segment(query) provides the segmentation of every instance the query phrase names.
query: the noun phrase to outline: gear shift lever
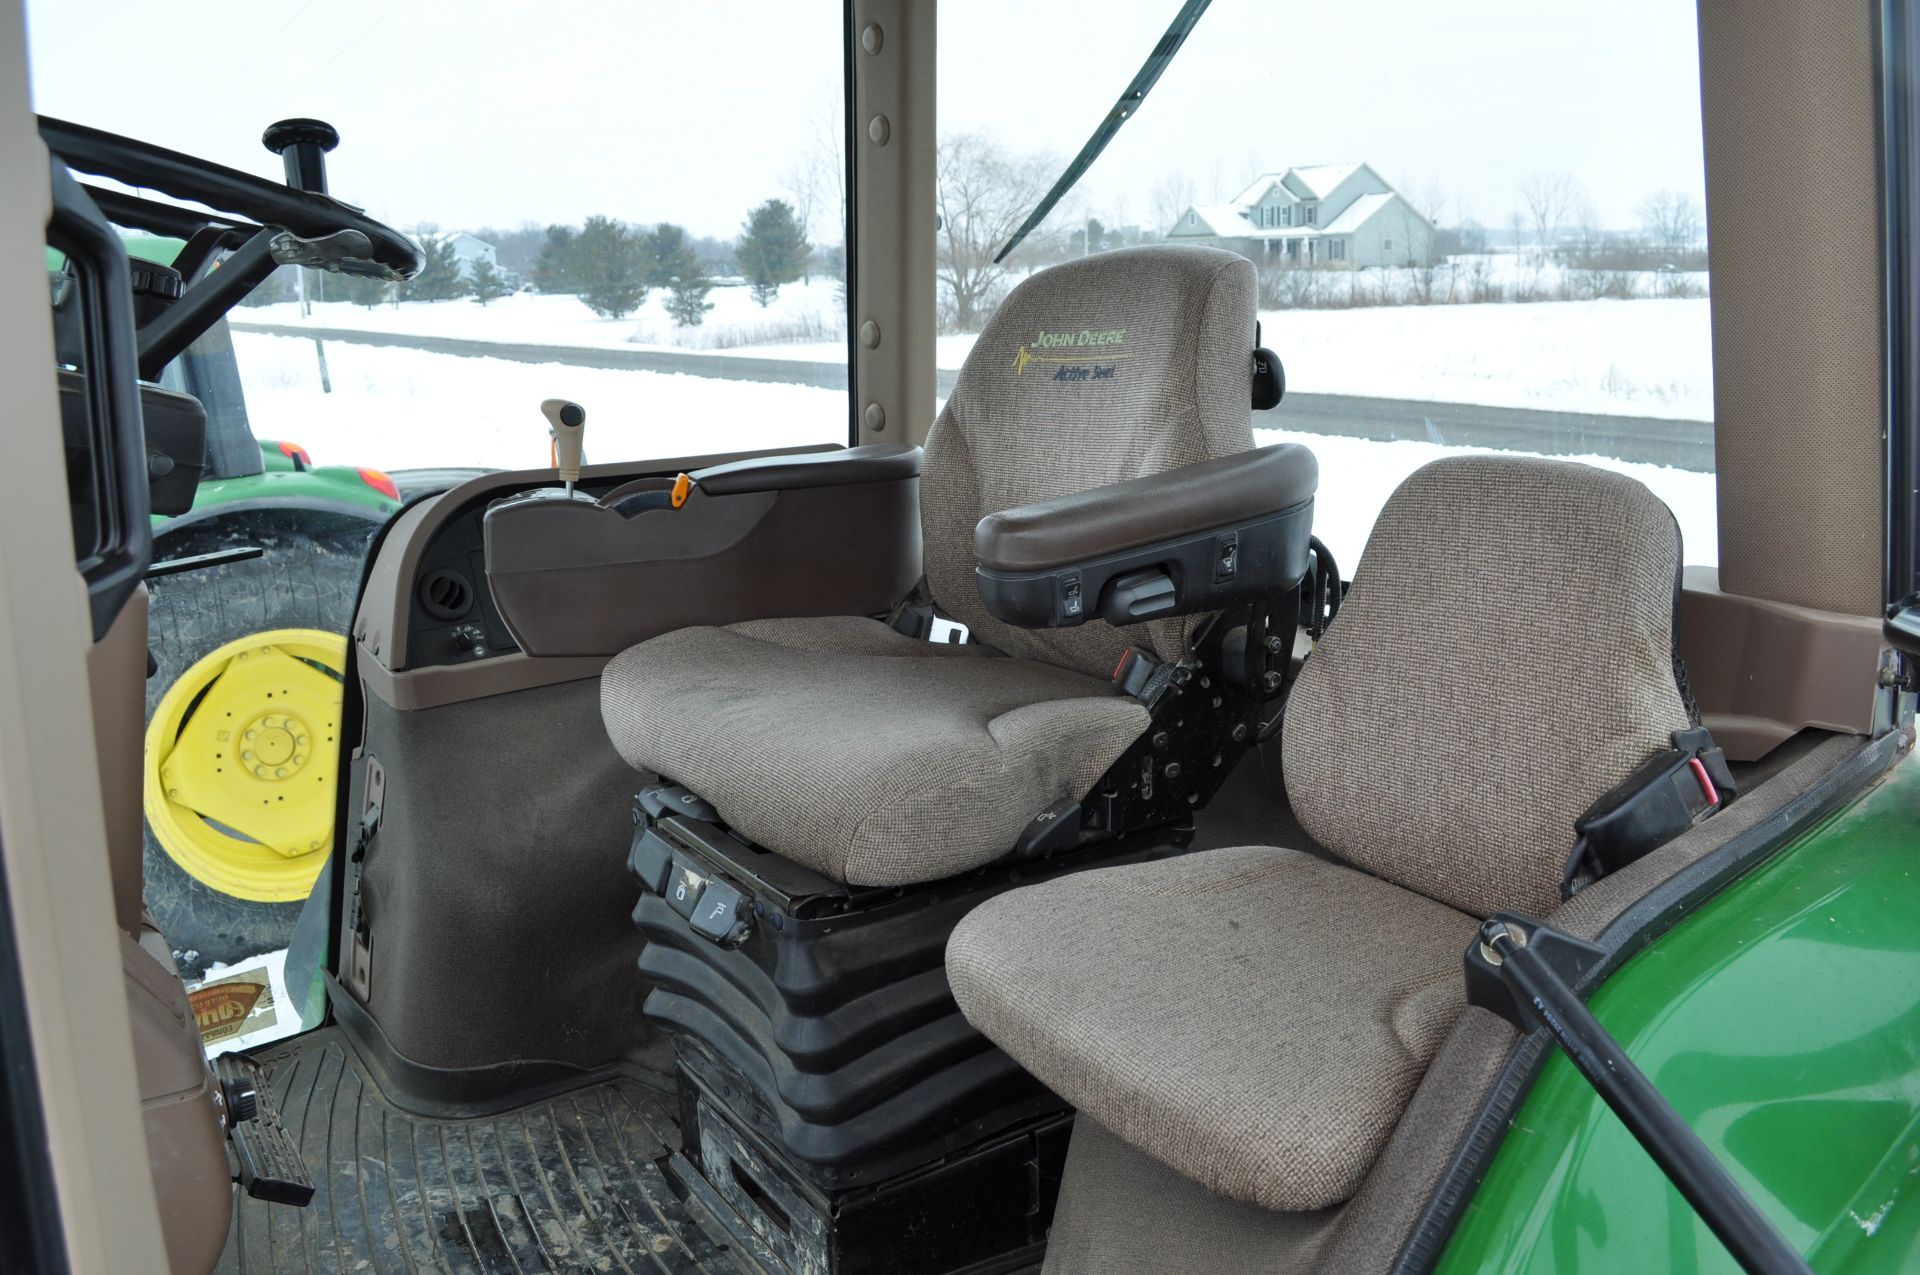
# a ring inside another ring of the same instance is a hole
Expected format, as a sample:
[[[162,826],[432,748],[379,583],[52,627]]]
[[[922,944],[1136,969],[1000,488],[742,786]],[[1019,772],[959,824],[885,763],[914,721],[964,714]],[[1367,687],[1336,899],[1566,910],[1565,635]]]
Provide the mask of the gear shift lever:
[[[583,456],[583,443],[586,414],[579,404],[558,398],[542,401],[540,409],[549,423],[558,477],[562,480],[567,496],[572,497],[575,483],[579,480]]]

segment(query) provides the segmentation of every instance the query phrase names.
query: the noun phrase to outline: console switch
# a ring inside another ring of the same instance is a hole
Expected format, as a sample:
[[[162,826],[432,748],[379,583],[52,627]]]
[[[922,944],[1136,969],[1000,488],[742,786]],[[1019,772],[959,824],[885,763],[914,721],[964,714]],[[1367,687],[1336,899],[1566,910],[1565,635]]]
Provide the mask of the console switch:
[[[723,945],[732,946],[745,937],[744,895],[725,881],[715,879],[708,882],[690,919],[691,927],[699,934]]]
[[[664,894],[669,905],[682,916],[691,920],[708,882],[706,877],[682,860],[674,863]]]

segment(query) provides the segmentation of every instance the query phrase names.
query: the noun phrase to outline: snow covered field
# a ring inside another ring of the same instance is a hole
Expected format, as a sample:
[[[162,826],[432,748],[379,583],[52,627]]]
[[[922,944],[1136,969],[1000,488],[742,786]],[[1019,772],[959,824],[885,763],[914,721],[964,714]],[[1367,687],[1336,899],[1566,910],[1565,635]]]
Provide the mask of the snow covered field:
[[[351,464],[386,469],[450,466],[524,468],[548,464],[547,428],[537,404],[548,397],[572,398],[588,408],[587,459],[597,462],[824,442],[844,443],[849,418],[846,393],[805,386],[444,355],[409,349],[330,341],[325,348],[333,392],[321,393],[315,344],[309,340],[235,331],[235,345],[253,427],[260,437],[295,441],[305,446],[317,464]]]
[[[1426,442],[1382,442],[1276,430],[1255,430],[1260,445],[1286,441],[1304,444],[1314,452],[1320,467],[1320,484],[1314,509],[1314,532],[1330,547],[1344,572],[1353,571],[1372,525],[1394,488],[1415,469],[1442,456],[1468,454],[1486,449],[1444,447]],[[1637,478],[1672,508],[1681,527],[1687,564],[1717,565],[1717,533],[1714,476],[1661,466],[1623,462],[1606,456],[1567,457]]]
[[[289,324],[360,331],[428,335],[465,340],[600,348],[700,350],[798,342],[827,343],[846,357],[844,309],[837,279],[817,278],[810,283],[786,284],[767,308],[756,305],[745,287],[716,287],[707,297],[714,307],[699,328],[677,328],[663,310],[667,293],[654,289],[636,313],[621,319],[601,318],[574,296],[516,293],[483,306],[469,299],[364,307],[347,302],[315,303],[310,317],[303,319],[295,302],[237,309],[230,315],[234,323]]]
[[[1267,311],[1260,316],[1264,341],[1281,356],[1293,392],[1415,399],[1521,408],[1707,420],[1712,418],[1710,301],[1649,299]],[[628,320],[600,319],[573,297],[517,294],[484,307],[467,300],[364,308],[345,303],[320,303],[304,321],[291,303],[236,312],[235,324],[272,323],[522,344],[661,350],[832,362],[845,361],[846,347],[835,282],[818,279],[810,285],[789,285],[764,311],[740,288],[714,290],[715,310],[700,329],[675,329],[663,313],[658,292]],[[976,337],[952,334],[937,341],[939,367],[957,370]]]
[[[305,445],[317,463],[398,469],[441,466],[532,467],[547,463],[547,440],[537,404],[544,397],[568,396],[589,406],[588,458],[606,461],[844,441],[847,422],[846,394],[809,386],[517,362],[336,342],[327,346],[333,393],[320,392],[316,353],[310,340],[238,332],[235,339],[253,425],[261,437],[289,439]],[[1426,461],[1455,450],[1418,442],[1379,442],[1261,429],[1261,441],[1301,440],[1317,452],[1322,473],[1316,528],[1343,563],[1354,563],[1378,510],[1399,480]],[[1636,476],[1675,508],[1685,535],[1689,562],[1717,562],[1712,476],[1591,456],[1591,462]]]

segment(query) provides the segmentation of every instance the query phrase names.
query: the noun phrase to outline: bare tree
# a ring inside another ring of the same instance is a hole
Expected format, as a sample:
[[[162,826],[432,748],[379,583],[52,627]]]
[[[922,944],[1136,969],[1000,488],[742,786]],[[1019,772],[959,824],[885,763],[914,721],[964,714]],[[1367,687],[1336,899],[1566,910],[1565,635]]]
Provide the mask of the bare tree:
[[[1703,232],[1703,217],[1700,207],[1688,194],[1662,189],[1649,196],[1637,209],[1647,246],[1660,256],[1662,265],[1685,269],[1698,251]]]
[[[936,274],[945,294],[943,311],[948,331],[977,331],[992,308],[1012,267],[992,260],[1049,187],[1056,166],[1044,156],[1015,156],[980,134],[961,134],[940,140],[936,158],[936,202],[940,222],[936,250]]]
[[[1537,253],[1542,259],[1552,251],[1569,217],[1575,210],[1582,197],[1578,184],[1569,174],[1534,173],[1520,184],[1519,192],[1537,242]]]
[[[817,113],[810,122],[809,137],[802,151],[787,168],[781,183],[809,242],[820,248],[843,241],[846,221],[846,202],[843,134],[838,115]],[[826,217],[838,215],[830,228],[824,225]]]
[[[1179,220],[1196,202],[1194,182],[1186,172],[1168,172],[1153,187],[1150,196],[1151,213],[1154,219],[1154,234],[1164,236],[1176,226]]]

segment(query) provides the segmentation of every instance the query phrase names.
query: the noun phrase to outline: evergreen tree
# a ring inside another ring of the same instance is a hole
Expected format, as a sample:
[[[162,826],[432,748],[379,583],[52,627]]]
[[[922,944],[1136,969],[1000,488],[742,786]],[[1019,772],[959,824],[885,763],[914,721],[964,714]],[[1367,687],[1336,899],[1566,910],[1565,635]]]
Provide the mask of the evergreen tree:
[[[533,274],[535,284],[540,292],[553,294],[577,294],[580,290],[577,267],[577,235],[571,226],[551,225],[546,228],[544,241],[539,251]]]
[[[467,295],[468,285],[460,270],[460,262],[454,250],[451,238],[442,236],[429,236],[421,242],[425,264],[420,274],[402,287],[404,297],[409,300],[430,301],[448,300]]]
[[[676,278],[686,275],[698,265],[697,256],[684,229],[670,223],[660,223],[643,240],[643,256],[645,263],[645,282],[651,287],[668,288]]]
[[[473,261],[469,283],[471,296],[483,307],[493,300],[510,295],[512,290],[508,285],[504,276],[493,263],[483,256]]]
[[[706,299],[713,285],[704,267],[696,258],[689,254],[682,273],[676,276],[669,286],[669,295],[665,308],[678,327],[698,327],[703,323],[705,315],[713,309],[713,303]]]
[[[571,255],[581,298],[595,313],[607,318],[624,318],[643,304],[649,290],[642,240],[625,225],[610,218],[597,216],[588,218],[574,243]]]
[[[355,275],[346,277],[345,283],[346,299],[353,303],[370,309],[375,307],[387,299],[391,287],[388,280],[370,276]]]
[[[770,199],[750,212],[736,255],[741,269],[748,278],[754,300],[764,308],[776,297],[780,286],[799,279],[804,271],[810,250],[803,229],[792,207],[783,200]]]

